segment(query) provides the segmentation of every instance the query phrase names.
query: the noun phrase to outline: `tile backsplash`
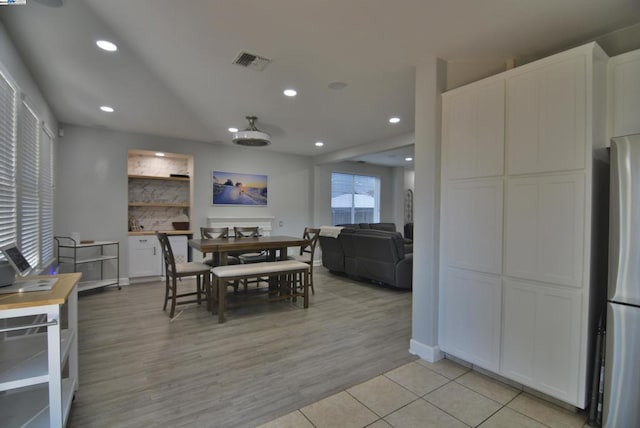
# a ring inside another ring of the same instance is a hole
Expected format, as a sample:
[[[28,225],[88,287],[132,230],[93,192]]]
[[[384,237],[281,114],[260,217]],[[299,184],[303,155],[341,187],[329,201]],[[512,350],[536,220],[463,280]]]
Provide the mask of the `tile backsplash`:
[[[128,159],[128,175],[141,175],[167,177],[171,174],[175,174],[190,175],[187,159],[183,158],[163,157],[136,155],[130,155]]]
[[[173,204],[190,204],[190,181],[169,181],[149,179],[129,179],[128,192],[128,203]],[[189,208],[179,207],[145,206],[130,206],[128,212],[129,218],[134,218],[144,231],[162,231],[173,230],[172,222],[179,221],[188,221],[190,217]],[[191,172],[186,158],[161,157],[138,155],[130,155],[128,161],[128,175],[163,177],[169,177],[171,173],[191,176]]]

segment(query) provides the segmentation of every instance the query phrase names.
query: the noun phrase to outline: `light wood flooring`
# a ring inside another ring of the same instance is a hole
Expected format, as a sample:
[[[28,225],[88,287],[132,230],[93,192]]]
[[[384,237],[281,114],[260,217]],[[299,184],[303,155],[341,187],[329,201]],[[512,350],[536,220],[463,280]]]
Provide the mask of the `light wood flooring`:
[[[73,404],[68,427],[255,427],[415,360],[408,352],[411,326],[411,293],[359,282],[333,275],[321,267],[314,269],[316,295],[311,297],[309,309],[302,309],[302,298],[297,303],[274,302],[228,309],[226,323],[218,325],[216,317],[206,311],[205,304],[179,306],[177,315],[172,321],[162,309],[164,284],[159,282],[133,285],[81,295],[79,302],[79,343],[80,387]]]

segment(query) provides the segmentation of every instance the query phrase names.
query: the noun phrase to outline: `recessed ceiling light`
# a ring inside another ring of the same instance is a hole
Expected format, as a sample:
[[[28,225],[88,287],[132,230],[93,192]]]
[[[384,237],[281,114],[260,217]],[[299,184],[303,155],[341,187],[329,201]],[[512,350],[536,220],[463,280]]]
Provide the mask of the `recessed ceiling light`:
[[[328,85],[329,88],[335,90],[341,90],[347,87],[348,84],[344,82],[336,81],[332,82],[331,81]]]
[[[324,146],[324,143],[320,141],[316,141],[318,142],[315,142],[315,146],[320,147]]]
[[[109,106],[101,106],[100,109],[101,111],[110,113],[114,112],[114,108],[113,108]]]
[[[103,40],[99,40],[95,42],[97,46],[102,49],[109,52],[113,52],[117,51],[118,47],[113,43],[109,41]]]
[[[390,123],[395,124],[400,122],[400,118],[398,117],[391,117],[389,120]]]
[[[234,133],[238,132],[238,128],[233,127],[229,127],[231,128],[228,128],[228,131],[232,133]]]
[[[406,157],[405,160],[406,161],[408,162],[413,161],[413,158],[411,157]]]
[[[293,97],[297,95],[297,91],[294,89],[285,89],[283,92],[285,96],[289,97]]]
[[[165,157],[165,153],[160,152],[157,152],[156,151],[155,156],[160,157]]]

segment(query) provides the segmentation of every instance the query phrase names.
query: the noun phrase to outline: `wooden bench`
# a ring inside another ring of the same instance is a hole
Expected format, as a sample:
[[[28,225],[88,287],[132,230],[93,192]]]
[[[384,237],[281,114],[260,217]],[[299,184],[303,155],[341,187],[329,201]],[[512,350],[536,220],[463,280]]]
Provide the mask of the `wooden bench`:
[[[246,264],[217,266],[212,269],[213,278],[212,287],[214,300],[217,300],[218,318],[219,323],[225,322],[227,283],[258,277],[268,277],[279,284],[277,296],[269,298],[269,300],[292,299],[303,296],[304,302],[304,308],[308,308],[309,294],[308,296],[310,266],[306,263],[294,260],[284,260],[272,262],[265,262]]]

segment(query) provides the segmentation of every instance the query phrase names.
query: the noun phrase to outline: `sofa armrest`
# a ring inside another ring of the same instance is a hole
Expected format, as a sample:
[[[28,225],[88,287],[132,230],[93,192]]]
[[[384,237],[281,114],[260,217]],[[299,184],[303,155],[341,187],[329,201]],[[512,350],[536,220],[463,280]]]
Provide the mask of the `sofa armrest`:
[[[413,265],[413,254],[405,254],[405,257],[399,261],[396,265],[395,269],[396,273],[396,282],[395,286],[398,288],[412,289]]]

